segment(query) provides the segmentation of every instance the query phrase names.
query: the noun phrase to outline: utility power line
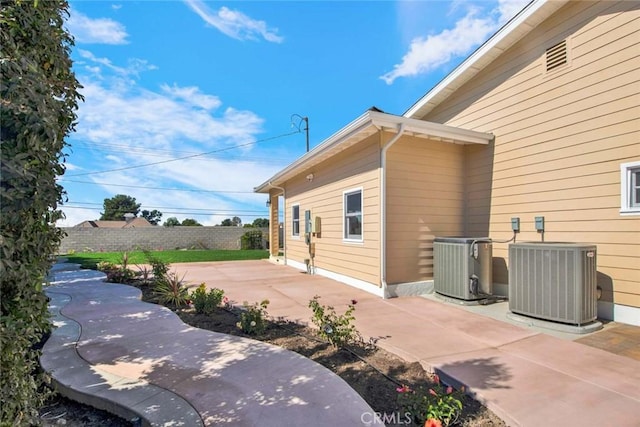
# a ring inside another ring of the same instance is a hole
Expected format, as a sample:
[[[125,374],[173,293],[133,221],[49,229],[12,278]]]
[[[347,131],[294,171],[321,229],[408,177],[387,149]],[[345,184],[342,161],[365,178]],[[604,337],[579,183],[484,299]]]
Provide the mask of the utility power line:
[[[128,170],[173,162],[194,158],[204,156],[211,154],[251,145],[288,136],[298,133],[300,131],[295,131],[268,138],[234,146],[191,155],[162,161],[125,167],[107,170],[82,173],[67,175],[69,177],[84,176]]]
[[[256,218],[263,218],[268,216],[268,213],[258,214],[247,214],[245,213],[235,214],[240,211],[230,211],[213,210],[206,212],[196,212],[174,211],[165,211],[161,214],[185,215],[194,216],[211,216],[215,215],[224,216],[240,216]],[[103,209],[102,208],[94,207],[62,205],[59,209],[80,209],[99,212]]]
[[[161,206],[154,206],[142,205],[141,208],[147,209],[151,208],[156,209],[168,209],[181,210],[198,211],[202,211],[211,212],[213,209],[185,207]],[[82,206],[73,206],[76,205],[103,206],[103,203],[91,202],[80,202],[72,201],[70,202],[66,202],[63,206],[82,208]],[[215,209],[216,212],[240,212],[255,213],[264,212],[264,210],[251,210],[229,209]],[[87,207],[86,209],[95,209],[93,208]]]
[[[220,193],[243,194],[256,194],[252,191],[245,191],[223,190],[206,190],[192,189],[170,188],[162,187],[142,186],[132,185],[118,184],[99,182],[87,181],[73,180],[69,180],[64,177],[59,181],[62,183],[68,182],[71,183],[77,183],[95,185],[100,185],[118,187],[159,190],[172,191],[197,192],[204,193]]]

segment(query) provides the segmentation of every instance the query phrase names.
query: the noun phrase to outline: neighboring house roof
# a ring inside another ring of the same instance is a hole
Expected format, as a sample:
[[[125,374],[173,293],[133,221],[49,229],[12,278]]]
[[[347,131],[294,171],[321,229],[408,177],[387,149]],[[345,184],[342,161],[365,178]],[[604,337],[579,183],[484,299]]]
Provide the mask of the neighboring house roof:
[[[140,217],[137,217],[129,221],[116,221],[94,220],[84,221],[81,223],[76,225],[75,228],[125,228],[148,227],[154,226],[144,218]]]
[[[488,133],[467,130],[451,126],[384,113],[377,109],[372,108],[337,132],[300,158],[254,189],[257,193],[267,193],[270,189],[283,183],[305,170],[314,166],[358,143],[380,130],[386,130],[397,133],[402,125],[403,134],[428,139],[460,144],[487,144],[493,139],[493,135]]]
[[[498,57],[568,2],[568,0],[534,0],[526,6],[514,17],[433,88],[404,113],[403,117],[419,118],[423,117],[486,67]]]

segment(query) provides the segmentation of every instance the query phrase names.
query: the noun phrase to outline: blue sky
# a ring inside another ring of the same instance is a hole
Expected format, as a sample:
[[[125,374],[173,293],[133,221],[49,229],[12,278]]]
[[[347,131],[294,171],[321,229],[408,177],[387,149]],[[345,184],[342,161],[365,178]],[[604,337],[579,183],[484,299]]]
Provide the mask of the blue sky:
[[[374,105],[386,112],[401,115],[529,1],[523,0],[477,1],[304,1],[184,1],[72,1],[67,27],[77,41],[72,53],[75,72],[85,99],[79,106],[77,131],[68,138],[67,172],[60,180],[69,198],[62,208],[67,218],[57,225],[71,226],[100,216],[104,199],[119,194],[134,196],[143,209],[163,211],[163,217],[193,218],[205,225],[219,224],[223,219],[238,216],[246,223],[267,215],[266,196],[252,193],[253,188],[305,153],[305,135],[292,125],[292,114],[309,117],[311,149]]]

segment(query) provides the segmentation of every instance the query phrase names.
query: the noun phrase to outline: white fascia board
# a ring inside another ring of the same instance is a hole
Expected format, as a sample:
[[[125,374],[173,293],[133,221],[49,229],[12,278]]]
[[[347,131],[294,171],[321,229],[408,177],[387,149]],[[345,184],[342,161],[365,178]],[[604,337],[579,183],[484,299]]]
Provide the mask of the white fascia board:
[[[348,124],[323,142],[279,172],[262,184],[254,188],[254,192],[260,193],[263,192],[268,192],[269,188],[272,188],[272,183],[276,185],[286,176],[310,163],[335,146],[345,140],[347,140],[371,125],[371,120],[369,116],[369,110],[362,115]]]
[[[437,123],[380,113],[375,112],[371,112],[372,120],[373,124],[379,128],[385,128],[397,130],[400,124],[404,124],[404,128],[406,133],[414,134],[425,137],[429,137],[440,138],[444,140],[452,140],[459,143],[468,144],[480,144],[487,145],[494,139],[494,134],[469,130]]]
[[[423,117],[456,90],[488,65],[496,58],[536,27],[541,22],[565,4],[569,0],[533,0],[517,15],[500,29],[489,39],[475,51],[430,91],[420,99],[403,114],[404,117],[414,117],[418,114]]]

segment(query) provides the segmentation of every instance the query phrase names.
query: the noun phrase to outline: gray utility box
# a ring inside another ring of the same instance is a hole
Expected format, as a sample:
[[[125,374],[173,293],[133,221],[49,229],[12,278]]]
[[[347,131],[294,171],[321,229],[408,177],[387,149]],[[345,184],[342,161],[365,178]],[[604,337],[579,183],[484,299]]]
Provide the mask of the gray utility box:
[[[596,246],[571,243],[537,242],[524,242],[509,244],[509,308],[512,312],[532,317],[575,325],[581,325],[594,321],[597,317],[597,295]]]
[[[436,237],[434,241],[434,291],[440,294],[464,300],[474,300],[483,299],[492,294],[492,246],[491,239],[487,237]]]

